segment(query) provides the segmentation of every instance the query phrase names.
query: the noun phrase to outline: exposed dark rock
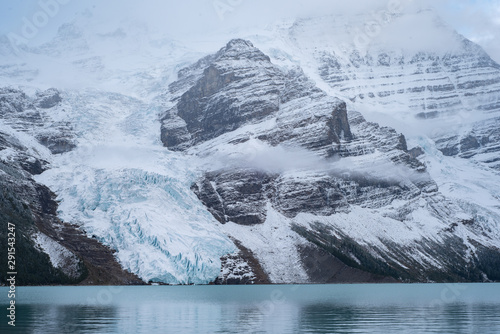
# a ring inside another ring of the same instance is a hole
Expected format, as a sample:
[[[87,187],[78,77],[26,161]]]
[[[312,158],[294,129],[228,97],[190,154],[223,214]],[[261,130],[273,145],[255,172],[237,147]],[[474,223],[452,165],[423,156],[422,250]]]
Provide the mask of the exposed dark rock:
[[[396,147],[396,149],[401,150],[405,152],[408,152],[407,144],[405,136],[402,134],[400,134],[399,139],[399,143]]]
[[[399,281],[393,278],[375,274],[355,268],[350,267],[327,251],[312,244],[310,245],[304,246],[299,249],[303,265],[309,277],[310,283],[395,283]]]
[[[36,98],[35,103],[38,107],[45,109],[53,108],[55,106],[59,104],[62,100],[61,96],[59,91],[53,88],[52,88],[42,92],[40,92],[36,94]]]
[[[37,138],[41,144],[45,146],[50,150],[52,154],[59,154],[67,152],[73,150],[76,146],[72,138],[64,137],[55,137],[50,135],[48,136],[42,135]]]
[[[58,154],[70,151],[76,147],[72,125],[67,123],[56,121],[51,121],[50,109],[61,103],[62,99],[59,91],[53,88],[36,94],[36,97],[32,98],[26,95],[23,91],[11,88],[0,88],[0,115],[7,124],[16,130],[32,134],[40,143],[48,148],[54,154]]]
[[[466,220],[461,220],[461,223],[464,225],[472,225],[476,222],[475,221],[474,219],[464,219]]]
[[[445,239],[443,244],[424,239],[421,243],[413,246],[443,264],[443,268],[429,268],[427,264],[416,261],[405,249],[400,249],[388,239],[384,241],[386,247],[391,250],[390,253],[382,253],[382,257],[375,257],[361,245],[347,236],[340,233],[333,234],[330,227],[317,223],[312,230],[297,225],[293,227],[296,231],[317,246],[320,250],[301,252],[305,259],[304,265],[310,275],[319,279],[324,279],[329,276],[330,272],[334,272],[339,275],[332,277],[338,279],[359,280],[369,280],[389,282],[393,281],[416,282],[422,281],[437,282],[467,282],[482,281],[484,269],[468,260],[466,254],[468,248],[461,239],[451,234]],[[488,254],[478,255],[476,261],[481,262],[491,261],[500,254],[498,250],[489,249],[478,244],[478,247],[485,250]],[[332,268],[320,270],[317,266],[324,262],[331,263]],[[340,262],[350,267],[344,277],[343,272],[338,270],[343,268]],[[339,262],[332,261],[324,252],[338,258]],[[452,232],[457,225],[453,225],[448,232]],[[351,269],[358,269],[364,272],[360,272]],[[349,277],[352,273],[354,277]]]
[[[266,216],[267,193],[271,191],[270,187],[271,183],[275,176],[260,171],[245,169],[236,169],[210,173],[207,173],[203,179],[193,186],[193,190],[217,220],[223,223],[230,221],[243,225],[250,225],[264,223]]]
[[[246,284],[269,284],[271,283],[268,276],[263,269],[251,250],[243,246],[240,241],[239,241],[231,237],[232,240],[239,250],[236,254],[232,254],[225,256],[221,259],[222,263],[222,268],[221,273],[218,278],[213,283],[217,285],[233,284],[237,285]]]
[[[458,225],[458,223],[453,223],[451,224],[450,224],[449,228],[445,229],[446,232],[451,232],[451,233],[455,232],[456,228]]]
[[[340,144],[340,139],[345,140],[352,140],[352,134],[351,132],[347,114],[347,108],[345,103],[341,103],[332,113],[332,117],[329,121],[330,133],[331,136],[337,136],[335,143]]]
[[[204,177],[194,184],[192,188],[203,203],[219,222],[224,223],[231,221],[243,225],[248,225],[264,223],[268,203],[285,216],[292,218],[301,213],[309,213],[326,216],[347,211],[350,205],[360,205],[365,207],[378,208],[389,204],[396,199],[410,199],[420,195],[420,190],[416,187],[412,190],[406,188],[397,182],[372,179],[354,173],[342,178],[339,174],[311,173],[304,179],[299,179],[292,176],[272,174],[257,170],[249,169],[232,169],[206,173]],[[430,185],[425,182],[417,185],[424,188]]]
[[[458,155],[460,151],[458,141],[457,143],[458,137],[456,136],[452,136],[454,137],[443,138],[436,141],[436,145],[438,146],[440,151],[446,156],[454,156]]]
[[[42,173],[46,170],[47,170],[47,163],[48,162],[39,160],[39,159],[34,158],[30,160],[25,160],[20,162],[21,167],[26,171],[32,175],[38,175]]]
[[[345,193],[338,182],[339,180],[333,177],[326,177],[316,176],[316,178],[303,180],[293,178],[281,177],[276,180],[273,196],[271,200],[275,208],[286,216],[293,217],[302,212],[311,213],[321,215],[331,215],[343,208],[347,208],[348,201]]]
[[[139,285],[146,284],[139,277],[123,269],[114,256],[114,251],[96,240],[88,237],[80,230],[78,226],[61,222],[52,216],[52,222],[46,215],[42,215],[37,221],[37,226],[41,232],[50,237],[79,257],[86,269],[86,274],[83,280],[78,283],[80,285]]]
[[[461,152],[466,152],[471,150],[476,149],[480,147],[480,143],[477,139],[477,138],[471,135],[466,136],[468,137],[463,138],[460,142],[460,148]]]
[[[414,159],[415,159],[424,154],[425,154],[425,151],[419,146],[413,148],[408,151],[409,155]]]

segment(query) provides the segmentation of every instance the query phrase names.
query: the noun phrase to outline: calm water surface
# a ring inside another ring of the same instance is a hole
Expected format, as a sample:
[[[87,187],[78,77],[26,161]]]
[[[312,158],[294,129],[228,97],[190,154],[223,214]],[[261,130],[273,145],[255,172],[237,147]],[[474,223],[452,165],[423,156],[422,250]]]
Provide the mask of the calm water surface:
[[[2,319],[0,325],[0,333],[334,333],[500,333],[500,284],[401,284],[367,285],[290,285],[268,286],[175,286],[115,287],[18,287],[16,303],[16,329],[7,325],[7,288],[1,288]]]

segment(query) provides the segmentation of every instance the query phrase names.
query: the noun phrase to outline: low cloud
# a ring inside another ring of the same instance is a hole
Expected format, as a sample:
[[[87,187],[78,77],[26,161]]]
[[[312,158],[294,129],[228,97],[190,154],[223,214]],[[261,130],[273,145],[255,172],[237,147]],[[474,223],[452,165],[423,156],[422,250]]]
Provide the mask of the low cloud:
[[[279,145],[274,147],[258,140],[253,139],[238,145],[228,145],[208,154],[201,159],[202,168],[208,170],[216,170],[230,168],[249,168],[264,171],[268,173],[309,173],[328,174],[347,179],[354,179],[365,178],[371,180],[400,183],[417,182],[428,179],[428,175],[418,172],[403,165],[396,165],[383,154],[376,152],[365,156],[340,158],[341,157],[324,158],[313,152],[300,147]]]
[[[212,152],[202,158],[202,165],[206,168],[212,170],[226,168],[249,168],[261,170],[271,173],[280,173],[295,170],[319,170],[328,168],[328,162],[312,152],[302,148],[279,146],[273,147],[264,142],[254,139],[248,141],[238,145],[233,145],[229,144],[222,148],[218,148],[217,152]]]
[[[483,1],[419,0],[360,0],[348,2],[339,0],[223,0],[164,1],[154,0],[145,0],[140,2],[129,0],[111,0],[107,1],[87,0],[85,1],[64,1],[65,5],[61,5],[57,15],[51,16],[47,26],[42,27],[36,40],[30,41],[39,44],[43,38],[47,39],[50,34],[55,35],[58,26],[65,22],[70,22],[79,18],[92,19],[87,27],[91,30],[94,26],[109,27],[108,31],[99,31],[104,34],[119,26],[132,21],[145,22],[151,27],[151,31],[169,35],[175,38],[203,43],[211,42],[221,44],[216,34],[221,33],[227,38],[227,34],[232,32],[237,36],[246,29],[264,27],[281,19],[328,15],[345,15],[370,14],[383,10],[413,13],[421,9],[432,7],[454,28],[467,37],[480,44],[498,61],[500,60],[500,6],[497,1]],[[0,4],[0,10],[10,14],[0,25],[1,33],[6,34],[10,32],[19,33],[25,18],[29,19],[42,10],[37,0],[29,0],[13,4]],[[398,28],[396,37],[406,32],[408,45],[412,46],[411,39],[423,35],[435,43],[431,46],[442,45],[439,39],[423,30],[424,22]],[[387,33],[393,34],[394,30]]]
[[[496,62],[500,63],[500,4],[498,1],[484,0],[476,1],[472,0],[456,2],[458,1],[447,0],[439,3],[437,7],[442,17],[461,34],[482,46],[485,50]]]

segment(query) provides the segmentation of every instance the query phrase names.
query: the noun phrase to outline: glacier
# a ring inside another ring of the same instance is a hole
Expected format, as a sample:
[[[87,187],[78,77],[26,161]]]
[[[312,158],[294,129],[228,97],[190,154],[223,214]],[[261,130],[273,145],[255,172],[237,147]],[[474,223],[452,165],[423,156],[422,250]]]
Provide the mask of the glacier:
[[[206,211],[189,188],[196,176],[196,168],[183,156],[163,149],[158,138],[159,124],[156,120],[155,108],[148,108],[125,96],[89,92],[85,95],[67,96],[67,102],[74,108],[70,114],[79,142],[79,147],[71,152],[52,158],[51,169],[36,178],[40,182],[47,185],[58,194],[60,216],[63,220],[78,223],[88,235],[117,250],[115,255],[124,268],[135,273],[145,281],[161,282],[173,284],[207,284],[218,276],[221,266],[220,257],[235,251],[234,245],[222,232],[213,218]]]

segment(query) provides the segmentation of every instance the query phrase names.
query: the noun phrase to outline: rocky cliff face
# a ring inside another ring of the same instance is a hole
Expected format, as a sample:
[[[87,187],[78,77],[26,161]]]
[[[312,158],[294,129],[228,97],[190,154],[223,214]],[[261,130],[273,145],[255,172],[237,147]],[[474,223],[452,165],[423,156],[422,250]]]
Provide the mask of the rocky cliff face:
[[[426,169],[408,150],[405,137],[392,129],[368,122],[357,112],[347,110],[345,103],[329,96],[318,88],[298,69],[284,69],[272,64],[268,58],[248,41],[232,40],[216,54],[207,57],[180,72],[178,81],[170,86],[171,107],[162,117],[162,141],[166,147],[202,157],[207,160],[216,159],[222,153],[223,167],[209,167],[203,177],[193,184],[192,189],[218,221],[228,226],[229,234],[236,239],[245,238],[244,233],[254,233],[252,226],[271,225],[269,215],[280,215],[290,222],[291,235],[300,236],[292,251],[300,258],[298,265],[310,264],[302,281],[335,281],[339,262],[351,268],[383,277],[413,280],[439,280],[472,279],[463,270],[456,270],[449,260],[458,261],[479,277],[482,269],[463,260],[471,250],[450,226],[458,226],[460,212],[452,213],[453,208],[460,210],[442,197]],[[411,232],[413,224],[421,224],[421,235],[410,244],[392,239],[388,230],[378,237],[379,246],[349,237],[350,226],[338,222],[345,215],[356,216],[357,207],[364,212],[370,211],[381,218],[375,225],[388,223],[387,218]],[[430,223],[416,217],[423,211],[433,221],[443,225],[438,238],[431,236],[424,226]],[[266,262],[268,255],[246,243],[260,261]],[[278,240],[266,235],[259,238],[279,247],[283,234]],[[321,277],[313,266],[330,266]],[[328,253],[327,259],[317,257],[321,250]],[[263,263],[264,270],[276,271],[269,264]],[[296,164],[301,159],[309,159],[309,164]],[[453,244],[456,251],[447,251]],[[373,282],[378,279],[367,274]]]
[[[408,154],[404,137],[391,129],[368,123],[358,113],[352,113],[349,121],[345,102],[329,97],[315,86],[300,70],[283,71],[271,63],[269,58],[247,41],[233,39],[208,62],[200,61],[206,68],[190,88],[179,97],[173,96],[172,101],[178,101],[163,119],[162,134],[164,145],[174,150],[185,149],[227,134],[222,141],[235,146],[254,140],[273,147],[281,146],[296,147],[314,152],[320,157],[331,160],[329,164],[325,161],[325,169],[337,167],[335,160],[372,154],[377,150],[384,153],[380,158],[412,169],[428,181],[412,184],[418,194],[422,188],[435,190],[422,164]],[[343,166],[337,170],[313,171],[304,180],[285,173],[272,173],[249,167],[224,169],[206,174],[204,179],[192,187],[218,220],[222,222],[232,221],[248,225],[265,222],[266,203],[270,202],[287,216],[293,217],[302,212],[330,215],[353,203],[362,203],[375,207],[385,202],[384,198],[405,193],[407,189],[400,187],[398,181],[382,180],[371,180],[362,175],[340,176],[350,169]],[[185,85],[177,81],[170,87],[173,94],[175,87]],[[377,195],[370,194],[374,189]]]
[[[57,154],[67,152],[71,150],[75,147],[75,136],[71,124],[52,118],[53,108],[61,107],[62,98],[59,91],[55,89],[49,89],[45,91],[38,91],[34,97],[30,97],[20,90],[9,88],[0,88],[0,117],[8,125],[17,130],[33,134],[37,140],[45,146],[49,148],[52,153]]]
[[[369,109],[377,109],[407,123],[417,124],[428,135],[435,140],[438,148],[447,156],[458,156],[476,161],[498,170],[500,165],[499,147],[500,101],[500,65],[494,62],[482,48],[461,36],[447,26],[431,11],[423,11],[413,15],[392,16],[382,23],[382,35],[371,38],[361,45],[352,31],[371,19],[363,17],[347,19],[335,17],[297,21],[288,31],[288,36],[297,48],[310,54],[315,60],[317,74],[333,89],[346,99]],[[397,29],[413,23],[428,24],[422,30],[432,29],[432,34],[422,38],[418,32],[409,31],[404,40],[399,40]],[[319,30],[335,31],[335,35],[319,37]],[[336,39],[336,35],[347,36],[342,43]],[[407,40],[414,40],[413,45],[408,45]]]
[[[173,108],[168,111],[162,120],[162,143],[173,150],[181,150],[235,130],[249,123],[257,123],[273,117],[276,124],[275,131],[262,131],[259,139],[274,146],[285,143],[293,143],[322,152],[322,154],[331,156],[336,152],[342,140],[348,140],[351,136],[345,106],[339,101],[329,98],[310,83],[300,71],[283,72],[271,63],[269,58],[247,41],[234,39],[215,55],[205,58],[192,67],[180,72],[181,81],[170,85],[170,92],[175,95],[174,100],[178,100]],[[309,106],[308,111],[292,113],[298,109],[290,110],[295,103],[304,103],[315,102]],[[315,135],[304,135],[315,130]],[[177,88],[186,87],[186,92]],[[194,79],[194,86],[188,85]],[[312,122],[311,117],[318,118]],[[196,71],[200,76],[195,76]]]

